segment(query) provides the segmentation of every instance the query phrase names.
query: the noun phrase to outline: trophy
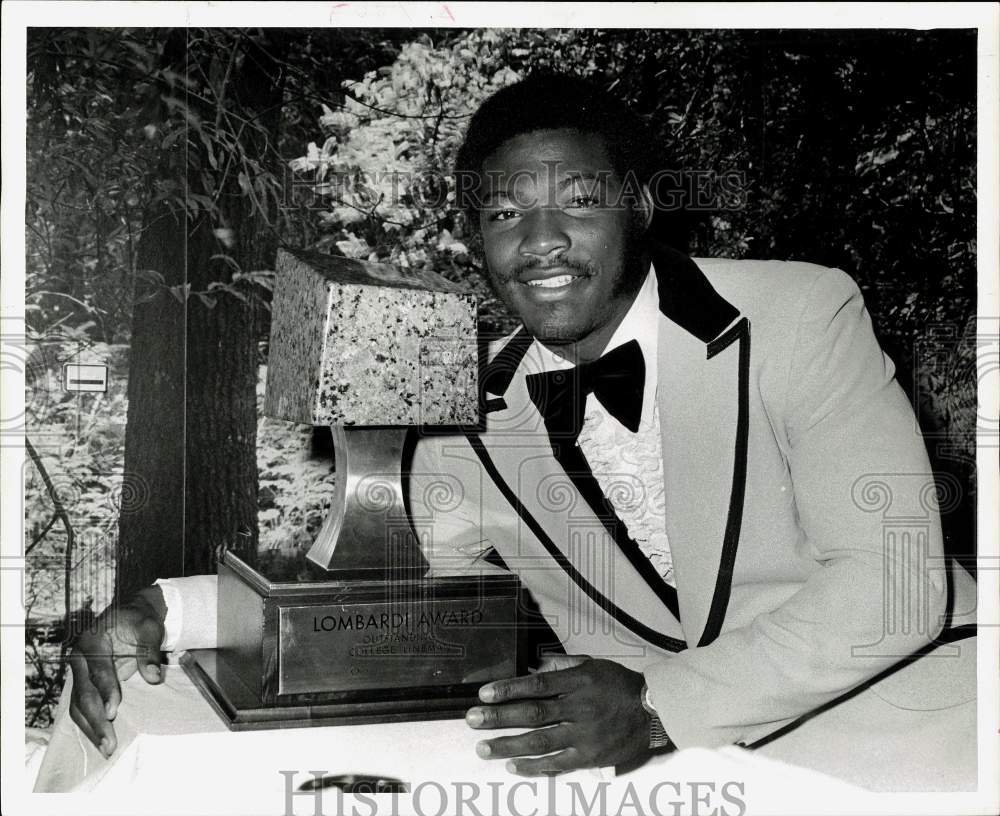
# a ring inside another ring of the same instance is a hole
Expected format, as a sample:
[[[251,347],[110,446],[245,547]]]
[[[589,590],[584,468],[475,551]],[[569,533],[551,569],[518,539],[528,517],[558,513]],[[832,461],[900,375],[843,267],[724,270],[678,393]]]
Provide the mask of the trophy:
[[[335,492],[330,512],[312,547],[298,561],[251,566],[229,551],[219,559],[217,649],[187,651],[180,662],[231,730],[459,717],[475,702],[482,683],[523,673],[523,650],[518,648],[519,583],[515,575],[430,575],[422,548],[428,536],[409,516],[407,506],[407,462],[413,427],[478,425],[479,414],[475,300],[438,275],[315,253],[278,251],[264,412],[269,416],[332,429],[336,473]]]

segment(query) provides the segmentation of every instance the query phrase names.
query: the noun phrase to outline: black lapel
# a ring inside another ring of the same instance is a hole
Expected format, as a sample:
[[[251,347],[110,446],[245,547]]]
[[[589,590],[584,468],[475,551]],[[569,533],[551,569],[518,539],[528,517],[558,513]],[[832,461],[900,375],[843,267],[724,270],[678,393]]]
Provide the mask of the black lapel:
[[[714,593],[704,631],[698,645],[705,646],[715,640],[721,630],[730,597],[733,575],[741,528],[746,483],[749,418],[750,323],[744,318],[722,336],[708,344],[707,357],[711,359],[734,342],[739,342],[739,368],[737,389],[738,399],[738,412],[733,473],[726,527]]]
[[[621,609],[589,582],[564,555],[500,474],[481,439],[476,434],[466,433],[467,440],[483,466],[487,474],[514,510],[556,563],[583,592],[590,599],[609,616],[636,634],[659,648],[677,653],[687,648],[687,643],[683,640],[671,637],[651,628]]]
[[[722,628],[731,593],[733,575],[741,528],[746,484],[749,404],[750,323],[745,317],[732,325],[740,314],[739,310],[721,296],[691,258],[664,245],[652,242],[651,253],[657,276],[660,311],[667,318],[705,344],[707,362],[737,341],[739,345],[737,394],[738,406],[733,471],[725,531],[712,599],[705,625],[697,646],[707,646],[716,639]],[[690,399],[694,395],[679,395]]]
[[[706,277],[691,258],[662,244],[651,242],[651,254],[657,277],[659,305],[662,314],[688,332],[707,344],[715,340],[739,315],[739,310],[718,294]]]

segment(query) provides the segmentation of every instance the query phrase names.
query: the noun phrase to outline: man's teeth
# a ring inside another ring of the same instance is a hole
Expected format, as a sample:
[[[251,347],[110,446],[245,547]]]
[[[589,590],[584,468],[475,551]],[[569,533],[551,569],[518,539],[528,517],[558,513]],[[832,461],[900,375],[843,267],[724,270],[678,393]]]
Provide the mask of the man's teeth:
[[[574,279],[574,275],[562,275],[553,278],[532,280],[528,281],[528,285],[546,288],[557,288],[571,283]]]

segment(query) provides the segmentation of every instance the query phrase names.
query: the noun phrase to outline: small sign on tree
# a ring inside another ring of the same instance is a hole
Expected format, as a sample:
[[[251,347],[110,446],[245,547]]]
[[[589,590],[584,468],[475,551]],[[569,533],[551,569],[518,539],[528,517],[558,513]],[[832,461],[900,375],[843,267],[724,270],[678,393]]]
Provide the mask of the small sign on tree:
[[[106,392],[108,383],[108,365],[67,363],[63,367],[63,378],[64,390],[72,391]]]

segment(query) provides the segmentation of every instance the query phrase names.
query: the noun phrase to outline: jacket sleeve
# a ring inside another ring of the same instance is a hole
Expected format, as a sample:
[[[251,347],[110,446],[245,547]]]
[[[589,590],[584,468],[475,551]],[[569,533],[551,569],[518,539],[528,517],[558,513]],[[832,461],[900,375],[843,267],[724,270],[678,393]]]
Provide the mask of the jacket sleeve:
[[[421,437],[415,447],[409,478],[408,492],[410,517],[433,576],[506,574],[507,570],[483,560],[493,547],[490,539],[491,526],[485,519],[480,486],[482,478],[477,463],[472,463],[464,439],[453,435]],[[455,450],[462,451],[462,455],[456,455]]]
[[[813,282],[797,322],[784,394],[771,396],[779,415],[771,424],[785,451],[803,543],[818,566],[798,590],[778,607],[757,616],[749,625],[723,632],[709,645],[690,649],[647,668],[644,675],[666,731],[679,747],[750,743],[845,694],[933,640],[941,630],[947,594],[945,574],[933,566],[942,559],[942,541],[929,461],[908,400],[893,378],[894,366],[878,347],[858,286],[839,270],[826,270]],[[893,517],[929,519],[922,532],[894,535],[885,523],[889,506]]]

